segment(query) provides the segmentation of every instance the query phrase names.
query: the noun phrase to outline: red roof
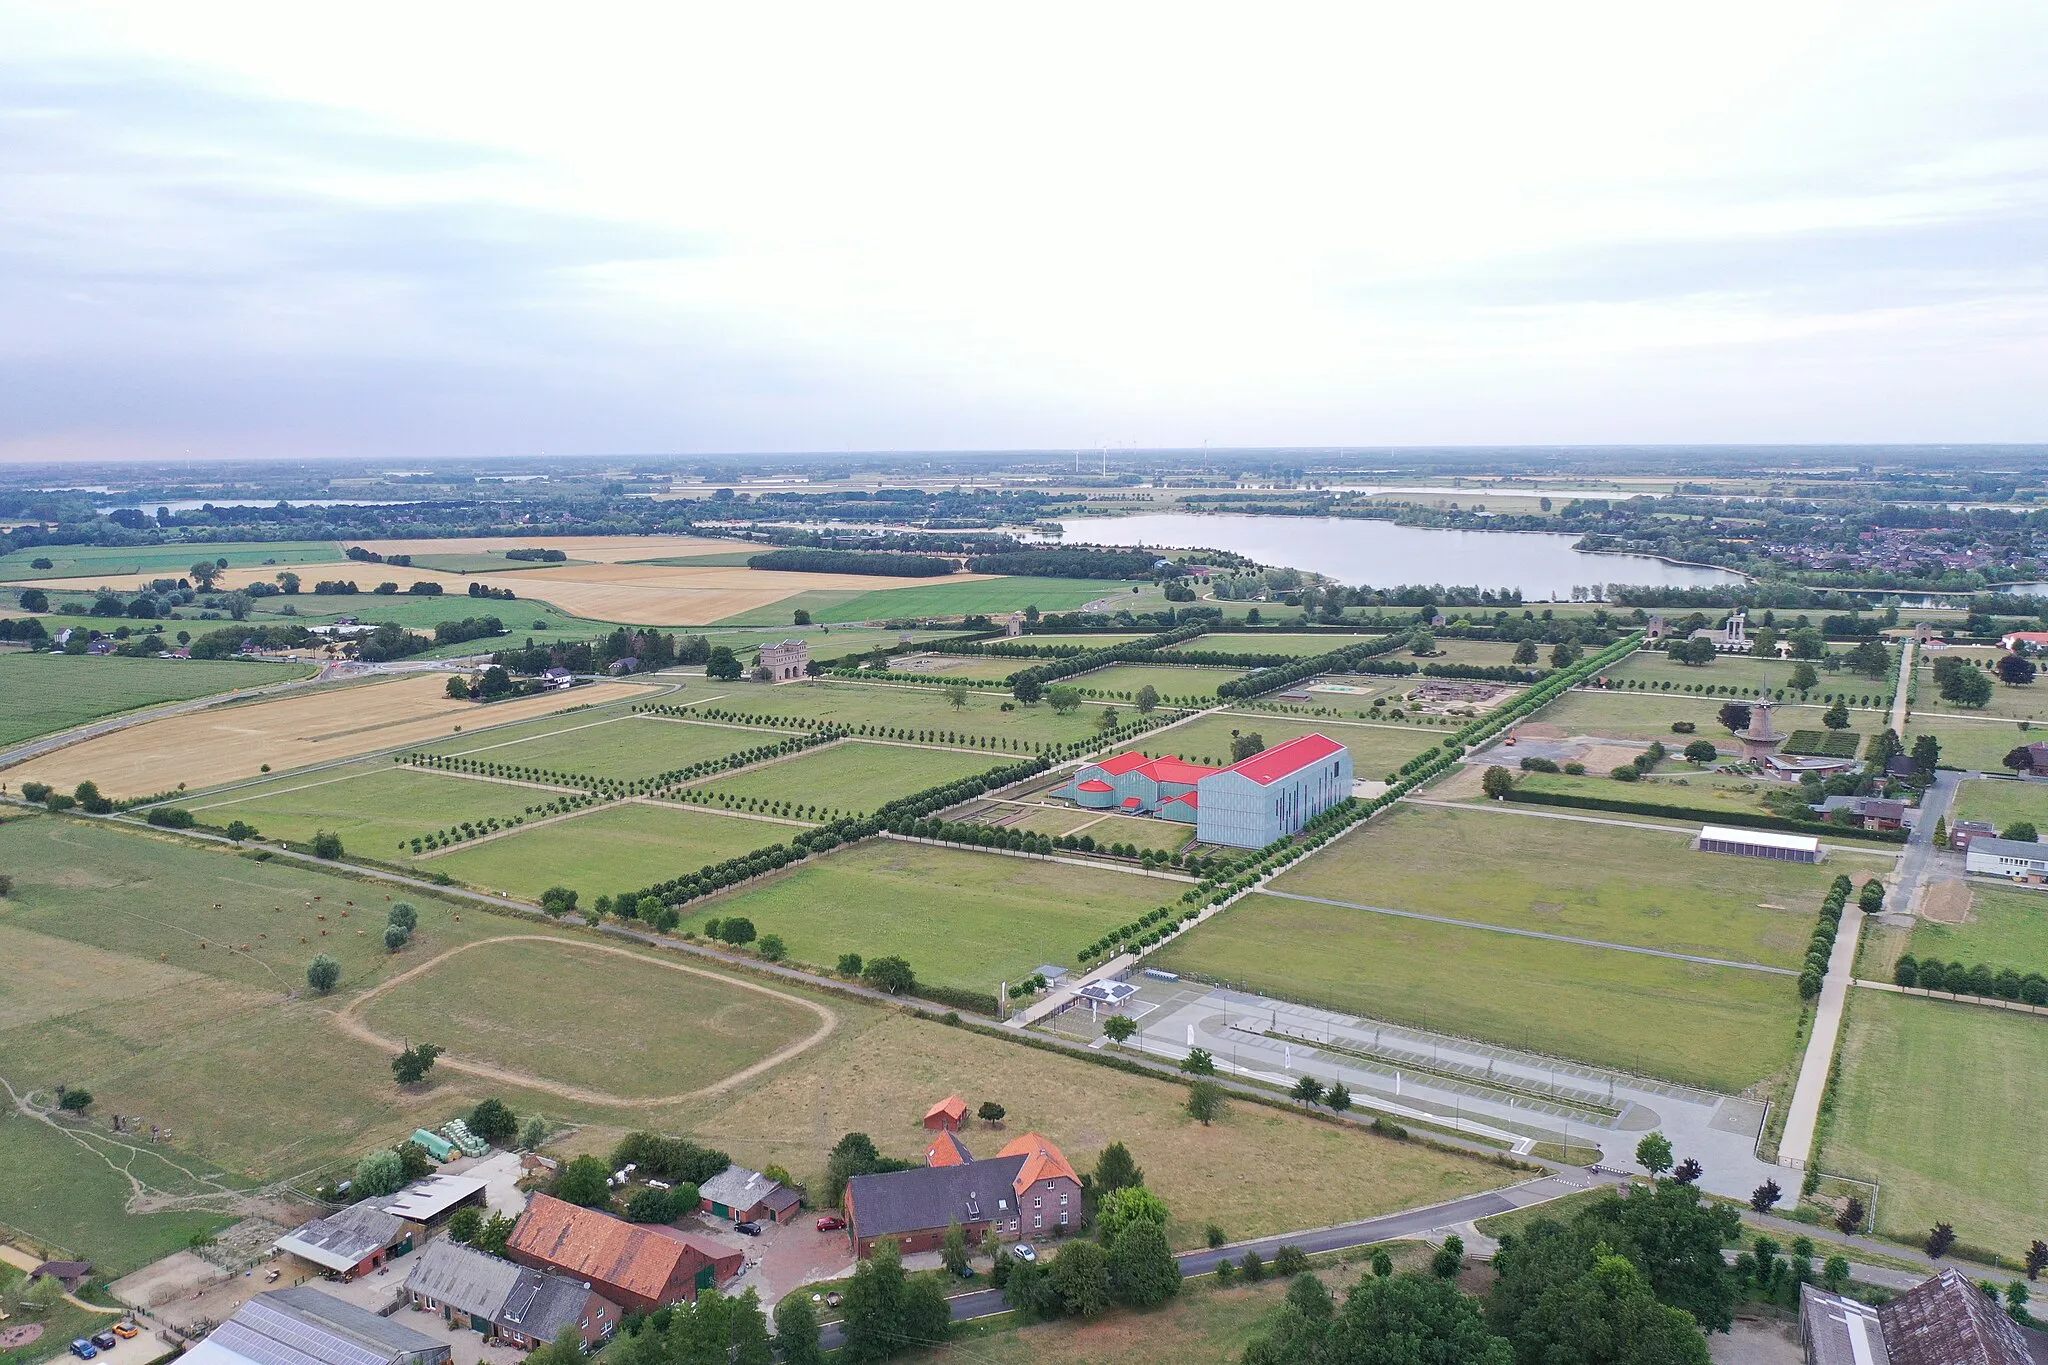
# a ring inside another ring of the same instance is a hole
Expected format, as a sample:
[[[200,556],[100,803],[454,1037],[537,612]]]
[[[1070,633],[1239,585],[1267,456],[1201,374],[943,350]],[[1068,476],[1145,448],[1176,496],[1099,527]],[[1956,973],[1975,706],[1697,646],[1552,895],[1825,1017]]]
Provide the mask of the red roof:
[[[1114,755],[1093,766],[1111,775],[1119,775],[1144,766],[1151,761],[1145,754],[1134,751]]]
[[[1171,804],[1177,802],[1184,802],[1192,807],[1199,808],[1198,792],[1193,790],[1164,799],[1163,804]]]
[[[1109,792],[1114,790],[1112,784],[1096,779],[1091,780],[1078,784],[1078,790],[1093,793]]]
[[[1143,803],[1138,797],[1126,797],[1122,803],[1123,808],[1134,809],[1141,807]]]
[[[508,1248],[584,1279],[597,1280],[656,1303],[666,1300],[680,1275],[686,1248],[709,1255],[697,1241],[657,1235],[648,1228],[621,1220],[601,1211],[573,1205],[544,1194],[535,1194],[509,1237]]]
[[[964,1099],[957,1095],[953,1095],[931,1106],[924,1118],[927,1121],[940,1117],[948,1118],[957,1123],[964,1120],[969,1109]]]
[[[1156,781],[1192,785],[1202,778],[1221,770],[1211,767],[1187,762],[1177,757],[1167,756],[1152,760],[1143,771]]]
[[[957,1166],[970,1163],[973,1159],[972,1155],[952,1132],[943,1132],[926,1150],[927,1167]]]
[[[1320,734],[1309,734],[1262,751],[1225,770],[1238,773],[1261,785],[1268,785],[1343,750],[1345,745]]]
[[[1020,1196],[1032,1185],[1042,1180],[1060,1177],[1079,1183],[1079,1176],[1057,1146],[1035,1132],[1022,1135],[1004,1146],[999,1154],[1002,1158],[1021,1155],[1026,1158],[1016,1178],[1014,1187]]]

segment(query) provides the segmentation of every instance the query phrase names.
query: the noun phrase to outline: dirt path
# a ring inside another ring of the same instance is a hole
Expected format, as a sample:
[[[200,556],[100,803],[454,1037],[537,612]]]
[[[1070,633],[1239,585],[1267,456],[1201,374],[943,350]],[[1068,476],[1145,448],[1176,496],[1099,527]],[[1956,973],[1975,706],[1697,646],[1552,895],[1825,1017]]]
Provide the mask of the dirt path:
[[[838,1025],[838,1015],[822,1004],[735,976],[730,976],[622,948],[539,934],[501,935],[460,945],[423,962],[360,995],[332,1017],[338,1027],[360,1041],[395,1052],[402,1044],[374,1032],[359,1017],[362,1008],[382,993],[416,977],[466,951],[486,945],[510,942],[544,942],[589,952],[613,954],[669,970],[692,974],[807,1008],[820,1019],[819,1028],[806,1037],[710,1085],[689,1092],[649,1098],[627,1098],[462,1059],[445,1053],[440,1063],[465,1074],[554,1095],[579,1102],[623,1108],[651,1108],[714,1095],[746,1081],[822,1043]]]

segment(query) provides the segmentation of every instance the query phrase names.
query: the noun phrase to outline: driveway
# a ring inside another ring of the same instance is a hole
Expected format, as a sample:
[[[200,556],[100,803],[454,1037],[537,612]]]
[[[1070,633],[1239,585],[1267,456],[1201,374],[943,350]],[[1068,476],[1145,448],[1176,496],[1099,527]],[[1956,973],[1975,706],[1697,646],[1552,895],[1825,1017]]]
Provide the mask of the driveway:
[[[754,1287],[766,1308],[803,1285],[840,1279],[852,1274],[856,1261],[845,1232],[819,1233],[815,1227],[817,1212],[801,1211],[789,1225],[763,1223],[760,1237],[739,1235],[726,1220],[702,1216],[688,1221],[691,1232],[744,1252],[748,1258],[740,1276],[726,1290],[734,1295]]]

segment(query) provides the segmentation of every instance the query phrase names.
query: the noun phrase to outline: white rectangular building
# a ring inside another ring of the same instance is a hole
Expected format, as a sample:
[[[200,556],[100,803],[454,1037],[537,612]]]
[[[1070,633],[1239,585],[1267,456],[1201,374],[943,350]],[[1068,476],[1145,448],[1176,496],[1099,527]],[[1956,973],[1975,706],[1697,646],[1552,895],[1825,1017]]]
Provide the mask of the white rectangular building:
[[[2026,879],[2048,876],[2048,844],[1975,835],[1970,839],[1965,856],[1966,872]]]
[[[1704,825],[1695,844],[1699,851],[1795,862],[1814,863],[1822,859],[1818,837],[1760,829],[1745,829]]]

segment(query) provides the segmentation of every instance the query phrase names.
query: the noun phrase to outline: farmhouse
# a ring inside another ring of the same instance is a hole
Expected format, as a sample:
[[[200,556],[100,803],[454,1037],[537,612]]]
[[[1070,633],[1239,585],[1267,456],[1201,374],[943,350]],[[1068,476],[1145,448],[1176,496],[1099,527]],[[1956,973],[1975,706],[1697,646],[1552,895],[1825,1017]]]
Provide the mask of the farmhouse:
[[[1739,829],[1715,826],[1703,826],[1696,842],[1698,851],[1729,854],[1775,860],[1812,863],[1822,860],[1818,838],[1758,829]]]
[[[768,670],[776,681],[799,679],[807,676],[809,663],[808,643],[801,639],[792,639],[763,645],[760,651],[760,666]]]
[[[703,1211],[738,1222],[771,1219],[777,1222],[787,1222],[795,1216],[800,1204],[799,1195],[759,1172],[733,1164],[700,1186],[700,1207]]]
[[[715,1287],[740,1272],[744,1255],[699,1237],[634,1224],[542,1194],[534,1195],[506,1242],[509,1259],[538,1270],[554,1270],[588,1283],[607,1300],[630,1311],[651,1312],[679,1300],[694,1300],[699,1290]]]
[[[1227,768],[1213,768],[1172,757],[1151,758],[1132,751],[1081,767],[1070,782],[1054,793],[1087,808],[1157,816],[1195,825],[1199,841],[1255,849],[1297,832],[1311,818],[1352,794],[1352,764],[1347,746],[1320,734],[1309,734],[1262,751]]]
[[[1809,808],[1824,816],[1831,816],[1843,811],[1863,829],[1893,831],[1913,827],[1919,813],[1901,801],[1871,797],[1831,796]]]
[[[1081,1188],[1078,1174],[1056,1146],[1036,1133],[1026,1133],[1007,1144],[995,1158],[978,1162],[958,1138],[947,1132],[927,1150],[927,1168],[852,1177],[843,1198],[850,1238],[859,1257],[869,1256],[877,1239],[894,1238],[904,1254],[938,1249],[951,1222],[960,1222],[971,1244],[990,1238],[1032,1237],[1078,1228],[1081,1216]]]
[[[1807,1365],[2029,1365],[2048,1357],[2048,1334],[2023,1329],[2003,1313],[1996,1302],[1955,1269],[1948,1269],[1877,1308],[1805,1284],[1801,1289],[1800,1336]]]
[[[261,1294],[248,1301],[182,1358],[193,1365],[449,1365],[452,1347],[396,1322],[303,1285]]]
[[[2014,632],[2000,638],[2000,648],[2009,652],[2023,649],[2027,652],[2037,652],[2048,650],[2048,633],[2040,632]]]
[[[1965,872],[2004,876],[2023,881],[2040,881],[2048,878],[2048,844],[1989,837],[1979,834],[1969,840],[1965,855]]]
[[[440,1312],[447,1324],[527,1350],[552,1341],[564,1326],[574,1327],[587,1348],[599,1345],[617,1330],[623,1310],[582,1281],[520,1265],[442,1238],[427,1247],[404,1285],[414,1309]]]

